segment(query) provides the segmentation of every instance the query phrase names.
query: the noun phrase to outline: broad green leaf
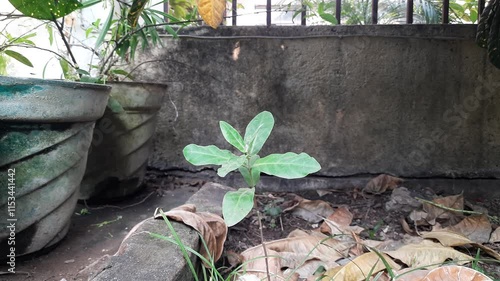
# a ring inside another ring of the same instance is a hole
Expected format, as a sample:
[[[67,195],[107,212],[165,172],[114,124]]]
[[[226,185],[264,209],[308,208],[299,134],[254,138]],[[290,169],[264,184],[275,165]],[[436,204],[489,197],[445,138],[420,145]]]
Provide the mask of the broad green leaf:
[[[188,144],[183,150],[184,156],[188,162],[194,165],[222,165],[233,158],[235,155],[227,150],[223,150],[213,145],[205,146],[201,146],[194,144]]]
[[[223,199],[222,207],[222,211],[224,219],[228,227],[232,226],[236,224],[245,218],[252,209],[254,204],[254,198],[255,188],[241,188],[236,191],[230,191],[226,193]]]
[[[97,50],[100,46],[104,40],[110,29],[112,22],[113,15],[114,11],[114,4],[111,8],[107,18],[103,25],[103,26],[101,29],[101,31],[97,39],[96,40],[95,47],[93,47]]]
[[[262,172],[271,175],[287,179],[301,178],[306,176],[311,173],[318,172],[321,168],[320,164],[312,157],[305,153],[296,154],[296,153],[289,152],[284,154],[272,154],[257,160],[253,166],[253,168],[257,169]]]
[[[258,183],[260,179],[260,171],[257,169],[252,169],[251,171],[246,167],[242,167],[238,169],[240,173],[243,177],[245,181],[249,186],[250,187],[255,187]]]
[[[224,163],[222,165],[218,170],[217,173],[220,177],[225,177],[228,173],[233,171],[241,167],[245,161],[246,159],[246,155],[244,155],[238,156],[234,155],[231,159]]]
[[[114,113],[121,113],[125,111],[120,102],[113,97],[110,96],[108,100],[108,104],[107,107]]]
[[[319,16],[324,20],[332,24],[337,24],[337,20],[332,14],[326,13],[320,13]]]
[[[76,10],[82,8],[83,5],[77,0],[9,0],[10,3],[19,11],[26,16],[38,19],[45,20],[54,20],[62,17],[67,15]]]
[[[222,22],[226,5],[226,0],[198,0],[198,7],[199,13],[205,23],[206,23],[213,28],[216,29]]]
[[[220,120],[219,124],[223,135],[227,142],[234,146],[235,147],[240,151],[245,154],[245,145],[243,139],[239,133],[236,129],[226,122]]]
[[[255,155],[259,152],[269,136],[273,128],[274,124],[274,119],[272,114],[267,111],[263,111],[254,117],[247,126],[245,131],[244,140],[246,147],[246,152],[251,155]]]
[[[464,7],[461,5],[457,3],[450,2],[449,5],[451,9],[455,11],[455,12],[464,13]]]
[[[21,54],[17,52],[10,50],[5,50],[4,53],[9,56],[22,63],[27,66],[32,67],[33,67],[32,63],[30,62],[28,58],[27,58]]]

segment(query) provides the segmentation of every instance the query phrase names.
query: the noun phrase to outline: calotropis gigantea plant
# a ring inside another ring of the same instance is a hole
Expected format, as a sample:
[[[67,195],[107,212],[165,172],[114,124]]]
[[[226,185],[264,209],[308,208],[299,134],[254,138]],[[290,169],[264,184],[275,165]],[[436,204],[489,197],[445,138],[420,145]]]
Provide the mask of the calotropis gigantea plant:
[[[221,149],[214,145],[204,146],[189,144],[182,151],[187,161],[194,165],[220,165],[217,171],[218,175],[222,177],[235,170],[239,171],[249,187],[227,192],[224,197],[222,208],[224,219],[228,226],[234,225],[241,221],[253,209],[255,188],[259,181],[261,173],[288,179],[302,178],[321,169],[320,164],[312,157],[305,153],[298,154],[291,152],[280,154],[271,154],[261,158],[258,154],[272,131],[274,124],[274,118],[270,112],[264,111],[255,116],[246,127],[244,137],[233,127],[226,122],[220,121],[220,128],[226,141],[237,149],[242,155],[237,155],[228,150]]]

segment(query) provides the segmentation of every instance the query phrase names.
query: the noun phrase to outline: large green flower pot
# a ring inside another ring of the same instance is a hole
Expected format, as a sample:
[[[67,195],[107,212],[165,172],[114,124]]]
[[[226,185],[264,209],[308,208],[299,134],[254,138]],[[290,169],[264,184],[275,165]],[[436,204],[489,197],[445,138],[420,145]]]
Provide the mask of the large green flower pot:
[[[83,176],[95,121],[102,116],[107,103],[110,87],[92,84],[36,79],[13,78],[0,76],[0,247],[1,259],[5,259],[7,253],[19,256],[37,251],[55,244],[63,238],[68,230],[70,219],[76,205],[80,183]]]
[[[120,112],[114,112],[108,108],[103,116],[96,124],[94,135],[85,174],[80,191],[80,199],[109,199],[127,196],[137,191],[140,187],[146,171],[147,161],[152,149],[154,135],[157,119],[157,114],[161,106],[167,86],[165,84],[134,82],[117,82],[108,84],[112,86],[111,96],[118,101],[124,110]]]

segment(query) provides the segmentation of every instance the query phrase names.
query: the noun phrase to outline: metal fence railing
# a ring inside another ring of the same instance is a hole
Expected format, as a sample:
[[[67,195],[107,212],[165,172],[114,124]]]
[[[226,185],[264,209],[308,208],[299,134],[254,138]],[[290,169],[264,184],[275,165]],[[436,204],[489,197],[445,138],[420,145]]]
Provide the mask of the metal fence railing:
[[[231,21],[226,23],[234,26],[238,26],[238,19],[241,15],[238,14],[238,7],[239,3],[238,0],[231,0],[231,7],[226,10],[227,19]],[[405,15],[405,20],[398,23],[414,24],[414,6],[415,8],[414,0],[405,0],[406,4]],[[265,0],[267,1],[265,5],[260,5],[266,14],[266,24],[268,27],[274,24],[272,21],[272,13],[277,11],[272,4],[272,0]],[[450,24],[450,0],[442,0],[441,20],[441,24]],[[379,0],[371,0],[371,20],[371,24],[378,24],[379,14]],[[335,0],[335,11],[334,16],[338,25],[343,24],[342,19],[342,11],[343,5],[342,0]],[[303,4],[298,6],[300,10],[300,24],[304,26],[307,25],[307,5]],[[485,0],[477,0],[477,8],[478,20],[485,7]],[[164,1],[164,11],[168,11],[169,6],[168,1]],[[369,24],[370,22],[366,22],[364,23]]]

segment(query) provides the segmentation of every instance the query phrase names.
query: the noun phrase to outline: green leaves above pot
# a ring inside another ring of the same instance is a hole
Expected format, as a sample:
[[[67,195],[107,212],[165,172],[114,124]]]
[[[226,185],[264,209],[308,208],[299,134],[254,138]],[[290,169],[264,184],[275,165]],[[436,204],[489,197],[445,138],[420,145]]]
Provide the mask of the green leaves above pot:
[[[274,126],[274,118],[270,112],[264,111],[255,116],[246,127],[244,137],[231,125],[223,121],[219,123],[221,131],[226,141],[237,149],[242,155],[237,155],[228,150],[221,149],[214,145],[204,146],[189,144],[184,148],[183,153],[187,161],[194,165],[221,165],[217,172],[222,178],[232,171],[238,170],[249,187],[229,192],[225,195],[222,208],[224,217],[228,226],[232,226],[242,220],[252,210],[255,187],[259,183],[261,173],[288,179],[302,178],[321,169],[320,164],[312,157],[305,153],[298,154],[291,152],[280,154],[272,154],[261,158],[258,154],[267,140]]]
[[[83,8],[83,4],[76,0],[9,0],[10,3],[18,10],[26,16],[42,20],[53,20],[65,16],[78,9]]]

